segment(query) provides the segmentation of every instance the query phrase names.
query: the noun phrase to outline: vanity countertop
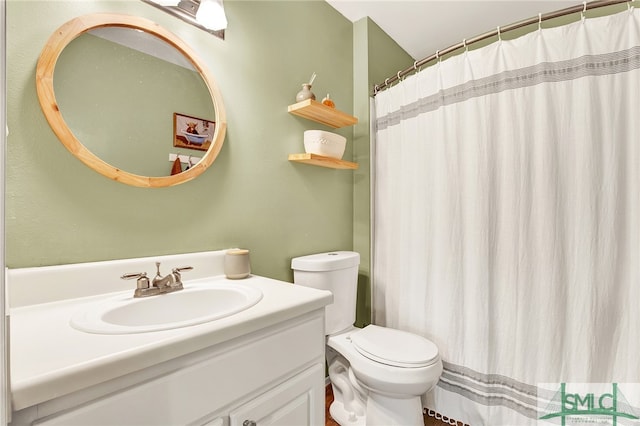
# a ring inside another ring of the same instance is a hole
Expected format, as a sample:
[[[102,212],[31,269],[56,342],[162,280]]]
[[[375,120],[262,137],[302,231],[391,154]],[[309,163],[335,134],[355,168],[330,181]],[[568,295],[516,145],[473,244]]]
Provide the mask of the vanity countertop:
[[[10,308],[11,340],[11,386],[14,410],[19,410],[64,395],[221,343],[322,308],[332,302],[331,292],[317,290],[263,277],[253,275],[242,280],[243,284],[258,287],[263,293],[263,299],[251,308],[228,317],[197,325],[174,329],[144,333],[111,335],[86,333],[72,328],[69,323],[71,316],[88,303],[115,294],[108,293]],[[203,281],[233,283],[222,274],[206,278],[200,277],[193,280],[184,280],[185,288]]]

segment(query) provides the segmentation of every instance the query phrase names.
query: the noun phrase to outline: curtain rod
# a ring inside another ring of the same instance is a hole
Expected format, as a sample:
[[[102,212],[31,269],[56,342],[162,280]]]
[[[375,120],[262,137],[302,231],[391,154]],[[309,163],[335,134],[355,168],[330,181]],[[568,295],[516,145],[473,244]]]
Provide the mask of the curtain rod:
[[[493,30],[477,36],[470,39],[466,39],[459,43],[438,51],[434,54],[420,60],[414,62],[413,66],[400,71],[395,75],[386,79],[383,83],[374,85],[374,96],[380,91],[386,88],[392,83],[401,79],[402,77],[418,70],[418,68],[435,59],[459,49],[489,38],[530,25],[538,23],[539,24],[544,21],[580,12],[582,13],[592,9],[624,3],[630,3],[634,0],[597,0],[599,1],[585,2],[579,5],[543,14],[511,24],[504,26],[500,26]]]

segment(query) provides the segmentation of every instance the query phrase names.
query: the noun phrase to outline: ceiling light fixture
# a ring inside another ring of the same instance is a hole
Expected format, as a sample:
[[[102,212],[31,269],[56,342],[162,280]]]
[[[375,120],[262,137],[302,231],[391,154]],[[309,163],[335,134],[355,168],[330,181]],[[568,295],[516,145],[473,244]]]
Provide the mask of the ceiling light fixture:
[[[223,30],[227,27],[227,21],[222,0],[200,0],[200,4],[196,16],[196,20],[209,29],[218,31]]]
[[[224,39],[224,31],[227,25],[226,15],[224,9],[223,0],[141,0],[144,2],[160,9],[193,25],[218,37]]]

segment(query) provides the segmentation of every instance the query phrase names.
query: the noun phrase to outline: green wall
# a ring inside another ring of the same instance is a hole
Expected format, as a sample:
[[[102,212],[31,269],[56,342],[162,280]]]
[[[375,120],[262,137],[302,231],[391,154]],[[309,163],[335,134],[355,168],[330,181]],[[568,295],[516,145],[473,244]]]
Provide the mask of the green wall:
[[[355,26],[323,1],[225,1],[229,25],[224,42],[140,1],[41,1],[9,0],[7,4],[8,122],[10,132],[7,143],[6,192],[7,267],[17,268],[243,247],[251,249],[252,267],[255,274],[291,281],[290,258],[320,251],[357,249],[363,256],[362,276],[369,276],[369,220],[368,111],[370,88],[375,82],[370,74],[382,64],[392,71],[374,72],[377,81],[408,65],[392,63],[406,54],[391,44],[383,43],[371,59],[371,43],[387,37],[369,20],[364,29]],[[222,92],[228,117],[227,138],[215,163],[199,178],[176,187],[151,189],[131,187],[110,180],[87,168],[59,143],[40,110],[35,91],[35,68],[39,54],[51,33],[62,24],[79,15],[95,12],[114,12],[141,16],[159,23],[187,42],[210,68]],[[303,152],[303,131],[310,129],[331,129],[287,113],[287,106],[295,102],[295,94],[314,71],[317,75],[313,89],[319,99],[329,92],[339,108],[360,117],[360,125],[335,131],[347,137],[346,159],[360,161],[359,171],[335,170],[288,162],[288,153]]]
[[[374,85],[382,82],[388,77],[413,64],[413,59],[403,50],[374,22],[368,18],[364,18],[354,23],[353,57],[354,77],[354,114],[359,117],[359,122],[354,128],[354,161],[358,162],[359,168],[354,173],[354,208],[353,215],[354,237],[353,242],[354,250],[361,254],[361,262],[358,286],[358,304],[356,324],[360,326],[368,325],[371,317],[371,264],[370,253],[371,237],[370,233],[371,217],[371,191],[370,166],[371,156],[369,140],[371,136],[370,99]]]

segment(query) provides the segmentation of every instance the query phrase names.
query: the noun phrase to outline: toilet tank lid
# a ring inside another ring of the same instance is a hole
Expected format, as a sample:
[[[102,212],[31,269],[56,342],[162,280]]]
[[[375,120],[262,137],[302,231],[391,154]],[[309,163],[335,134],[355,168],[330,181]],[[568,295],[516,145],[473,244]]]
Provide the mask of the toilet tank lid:
[[[360,257],[359,253],[350,251],[335,251],[310,255],[294,258],[292,260],[291,267],[293,270],[308,271],[328,271],[344,269],[355,266],[358,266],[360,262]]]

